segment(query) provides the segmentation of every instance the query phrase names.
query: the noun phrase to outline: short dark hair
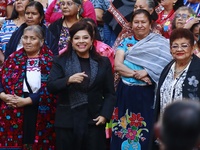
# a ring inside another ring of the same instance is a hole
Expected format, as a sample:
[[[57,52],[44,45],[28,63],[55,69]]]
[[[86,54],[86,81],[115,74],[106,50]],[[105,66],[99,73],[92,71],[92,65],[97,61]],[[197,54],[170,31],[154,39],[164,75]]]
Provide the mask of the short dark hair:
[[[199,101],[191,100],[179,100],[167,106],[162,117],[161,132],[161,140],[164,144],[166,150],[191,150],[196,146],[199,141],[200,131],[200,105]]]
[[[184,38],[190,41],[191,42],[189,42],[191,46],[194,46],[194,38],[193,34],[190,30],[183,28],[177,28],[179,29],[174,29],[171,34],[170,37],[170,46],[171,46],[173,42],[177,39]]]
[[[134,11],[131,18],[131,22],[132,22],[136,15],[141,14],[143,14],[148,18],[150,25],[152,21],[152,18],[150,14],[147,10],[141,9],[137,9],[139,10]]]

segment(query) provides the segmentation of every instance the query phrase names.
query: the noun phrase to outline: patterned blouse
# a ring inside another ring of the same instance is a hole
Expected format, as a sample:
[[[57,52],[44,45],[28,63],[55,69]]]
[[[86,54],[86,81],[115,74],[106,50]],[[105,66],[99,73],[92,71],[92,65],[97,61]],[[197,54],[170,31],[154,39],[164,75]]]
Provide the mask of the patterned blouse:
[[[182,86],[187,74],[188,69],[190,65],[190,62],[184,70],[179,73],[179,77],[175,78],[174,79],[175,64],[175,62],[171,67],[162,85],[160,89],[160,98],[161,114],[162,114],[166,106],[174,101],[174,100],[178,100],[182,99],[183,95],[182,90]]]
[[[69,30],[69,28],[67,27],[62,26],[60,37],[58,45],[59,47],[59,51],[67,47],[68,43],[70,39]]]
[[[12,33],[18,29],[18,25],[17,27],[13,20],[6,20],[3,24],[1,29],[0,32],[0,48],[3,52],[4,53],[6,49],[6,45],[9,41],[11,36],[12,36]]]

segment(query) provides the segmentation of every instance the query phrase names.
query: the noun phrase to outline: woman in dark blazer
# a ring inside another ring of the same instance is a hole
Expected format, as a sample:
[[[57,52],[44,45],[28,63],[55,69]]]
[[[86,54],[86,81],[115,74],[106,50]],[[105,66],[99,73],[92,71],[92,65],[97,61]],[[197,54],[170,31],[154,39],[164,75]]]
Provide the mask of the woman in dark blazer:
[[[55,58],[50,74],[47,87],[49,91],[58,95],[55,123],[56,131],[56,145],[58,150],[84,150],[106,150],[105,123],[111,118],[116,99],[114,88],[114,84],[111,65],[108,58],[101,56],[97,53],[93,44],[94,39],[92,26],[86,22],[81,21],[73,24],[69,31],[71,39],[69,43],[67,51],[60,56]]]
[[[192,100],[196,100],[199,101],[200,99],[200,60],[197,56],[193,54],[194,41],[194,37],[192,33],[188,29],[181,28],[173,30],[173,31],[170,37],[170,50],[172,55],[174,59],[164,68],[161,74],[158,85],[156,98],[155,119],[156,122],[160,116],[162,116],[163,113],[166,107],[167,106],[177,100],[188,98]],[[154,149],[156,148],[151,148]]]

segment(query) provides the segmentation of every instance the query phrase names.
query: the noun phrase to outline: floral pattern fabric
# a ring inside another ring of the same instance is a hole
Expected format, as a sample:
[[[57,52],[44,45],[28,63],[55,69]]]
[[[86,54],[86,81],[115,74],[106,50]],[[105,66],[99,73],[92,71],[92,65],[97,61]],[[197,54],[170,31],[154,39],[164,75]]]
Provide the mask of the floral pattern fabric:
[[[62,26],[60,37],[59,44],[58,42],[59,50],[60,52],[62,49],[66,49],[69,41],[70,40],[69,29],[70,28],[66,27]]]
[[[129,115],[128,109],[125,115],[120,118],[118,118],[118,108],[115,108],[114,111],[112,119],[113,121],[112,126],[114,134],[120,138],[124,139],[122,138],[126,137],[127,138],[129,143],[133,142],[131,141],[138,142],[139,142],[139,139],[144,140],[145,140],[145,137],[143,137],[142,131],[148,132],[148,129],[144,127],[146,127],[146,123],[141,115],[141,113],[137,113],[137,114],[131,112]]]
[[[165,107],[171,103],[176,100],[179,100],[183,98],[182,87],[184,81],[186,77],[187,73],[190,63],[188,65],[185,69],[181,72],[180,73],[179,77],[178,77],[174,79],[175,62],[171,67],[171,68],[168,73],[160,89],[160,99],[161,111],[161,115],[164,111]]]
[[[55,150],[55,136],[53,124],[54,124],[55,104],[56,100],[54,96],[48,93],[46,86],[48,76],[52,65],[53,55],[51,51],[44,47],[40,52],[40,56],[41,78],[41,83],[40,96],[38,110],[36,126],[35,139],[34,144],[22,144],[23,134],[23,119],[24,113],[23,108],[13,108],[9,107],[1,100],[0,111],[0,148],[20,148],[26,150],[26,149],[43,150]],[[2,78],[1,80],[3,88],[4,86],[5,93],[10,94],[15,94],[19,96],[24,96],[22,89],[23,89],[23,80],[24,80],[27,61],[27,56],[23,48],[20,50],[12,53],[4,63],[1,73]]]
[[[138,148],[134,150],[144,150],[148,149],[150,137],[152,131],[153,119],[153,115],[154,93],[155,85],[146,86],[142,86],[136,85],[130,86],[126,84],[120,80],[117,89],[116,94],[117,92],[117,103],[113,113],[111,123],[112,121],[112,130],[111,145],[110,149],[113,150],[125,150],[135,146]]]

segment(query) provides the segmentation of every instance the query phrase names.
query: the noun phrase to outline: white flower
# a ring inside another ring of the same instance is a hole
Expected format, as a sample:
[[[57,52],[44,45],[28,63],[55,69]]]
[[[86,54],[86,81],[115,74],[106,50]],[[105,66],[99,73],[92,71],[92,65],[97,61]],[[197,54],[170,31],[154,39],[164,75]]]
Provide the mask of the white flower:
[[[192,85],[195,87],[197,87],[197,86],[199,82],[198,79],[197,81],[195,76],[190,77],[192,78],[188,78],[189,83],[187,84]]]

